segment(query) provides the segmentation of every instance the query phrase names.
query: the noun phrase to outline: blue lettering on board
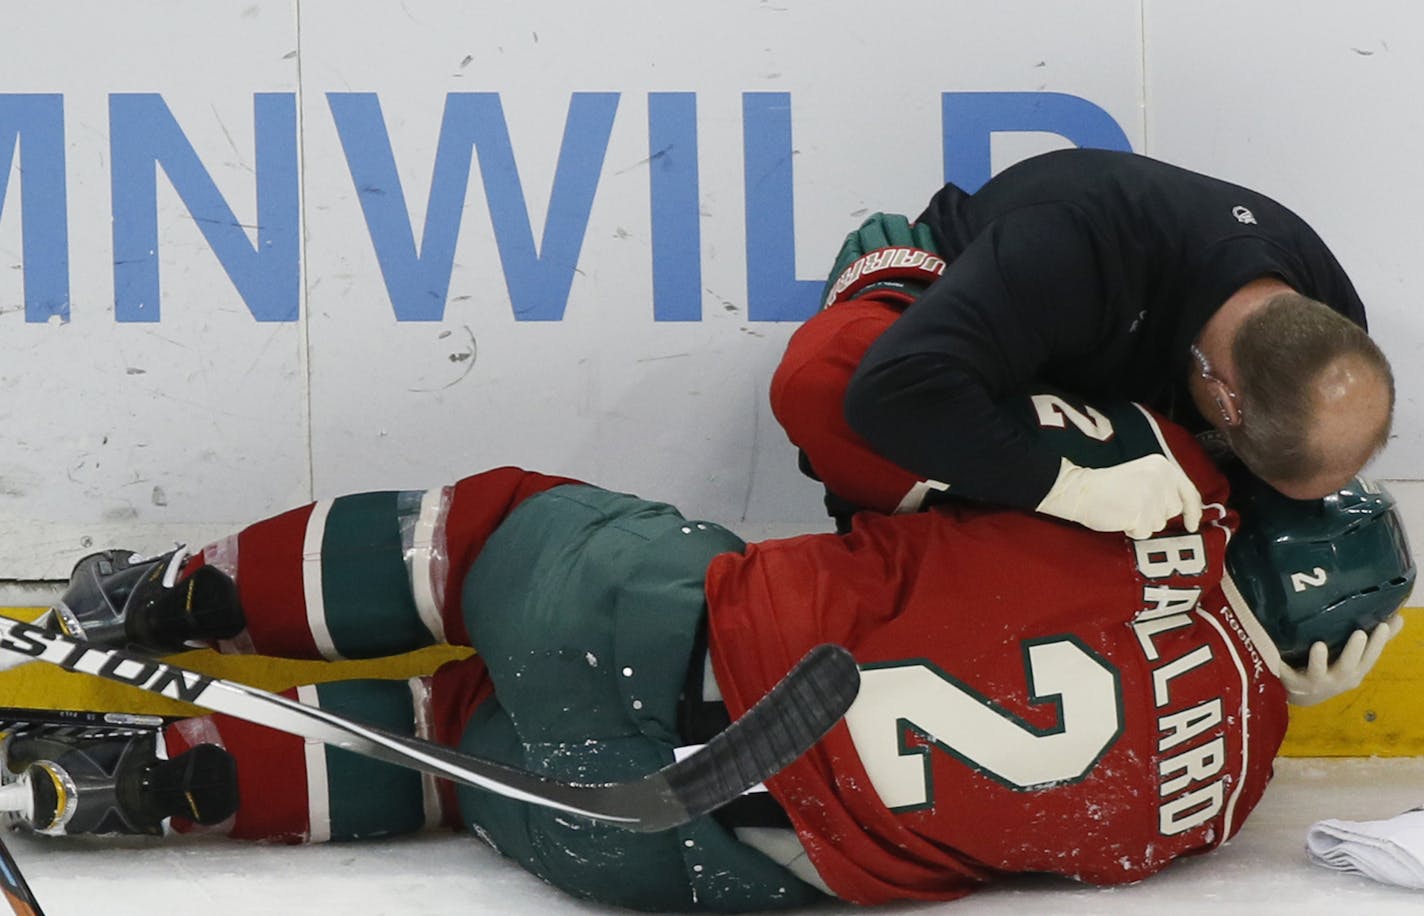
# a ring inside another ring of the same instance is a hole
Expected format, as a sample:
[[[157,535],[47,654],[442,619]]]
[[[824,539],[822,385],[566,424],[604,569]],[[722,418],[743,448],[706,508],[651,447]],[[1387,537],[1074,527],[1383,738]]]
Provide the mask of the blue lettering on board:
[[[62,96],[55,94],[0,94],[0,216],[4,213],[7,186],[17,148],[20,160],[22,265],[25,322],[45,322],[54,316],[66,322],[69,318],[69,282],[67,204],[65,176],[65,145]]]
[[[380,102],[373,92],[331,92],[326,98],[396,321],[438,321],[444,318],[471,169],[477,160],[513,316],[520,321],[560,321],[565,313],[619,105],[618,92],[571,93],[541,238],[536,241],[500,94],[491,92],[449,93],[445,99],[419,245]],[[256,226],[241,225],[161,94],[117,92],[109,97],[115,319],[124,323],[161,320],[157,174],[161,168],[254,318],[265,323],[297,321],[301,295],[300,184],[295,93],[254,93]],[[815,312],[824,278],[797,277],[791,93],[746,92],[741,99],[747,315],[753,321],[801,321]],[[25,321],[69,320],[70,290],[63,97],[55,94],[0,93],[0,216],[13,173],[19,177]],[[691,92],[649,92],[647,98],[651,318],[659,322],[693,322],[704,317],[697,96]],[[992,135],[1012,131],[1053,132],[1078,145],[1131,150],[1125,132],[1104,109],[1078,96],[1042,92],[942,92],[943,177],[972,192],[990,178]]]
[[[416,248],[408,209],[378,99],[372,93],[328,93],[328,100],[395,314],[399,321],[437,321],[443,318],[473,153],[478,159],[496,241],[515,317],[521,320],[556,321],[562,319],[584,237],[619,98],[617,93],[572,93],[542,239],[536,249],[521,181],[498,93],[450,93],[446,99],[420,250]]]
[[[300,298],[300,218],[295,95],[291,93],[254,93],[253,103],[255,133],[256,243],[229,207],[162,97],[154,93],[119,93],[109,98],[115,316],[119,322],[157,322],[161,319],[156,172],[161,167],[254,318],[263,322],[290,322],[298,319]]]

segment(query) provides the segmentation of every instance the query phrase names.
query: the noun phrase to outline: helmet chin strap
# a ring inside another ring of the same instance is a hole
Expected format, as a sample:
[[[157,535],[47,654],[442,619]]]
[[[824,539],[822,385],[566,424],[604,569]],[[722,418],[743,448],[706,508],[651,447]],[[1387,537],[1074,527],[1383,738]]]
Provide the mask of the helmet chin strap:
[[[1278,675],[1283,665],[1283,661],[1277,647],[1236,585],[1228,568],[1222,573],[1221,586],[1230,608],[1241,624],[1251,643],[1260,652],[1264,666],[1274,675]]]

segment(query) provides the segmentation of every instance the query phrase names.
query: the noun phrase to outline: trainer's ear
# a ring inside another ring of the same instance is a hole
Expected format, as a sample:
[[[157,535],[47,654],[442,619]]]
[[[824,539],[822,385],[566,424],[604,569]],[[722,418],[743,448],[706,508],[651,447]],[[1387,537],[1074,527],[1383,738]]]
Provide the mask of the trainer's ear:
[[[1221,413],[1222,425],[1228,428],[1239,427],[1242,423],[1243,418],[1238,396],[1234,390],[1223,381],[1213,376],[1204,376],[1212,399]]]

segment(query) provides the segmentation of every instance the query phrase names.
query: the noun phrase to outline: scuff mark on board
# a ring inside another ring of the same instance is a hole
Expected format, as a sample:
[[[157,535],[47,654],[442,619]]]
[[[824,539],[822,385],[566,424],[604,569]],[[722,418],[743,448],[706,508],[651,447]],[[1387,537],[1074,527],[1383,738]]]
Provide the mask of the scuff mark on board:
[[[447,359],[453,363],[465,363],[464,369],[459,376],[444,385],[428,388],[407,388],[410,393],[432,393],[448,389],[464,380],[472,371],[477,360],[478,352],[478,345],[474,334],[470,327],[466,325],[461,326],[468,338],[469,344],[468,350],[458,350],[448,354]],[[439,340],[449,336],[448,329],[439,335]]]

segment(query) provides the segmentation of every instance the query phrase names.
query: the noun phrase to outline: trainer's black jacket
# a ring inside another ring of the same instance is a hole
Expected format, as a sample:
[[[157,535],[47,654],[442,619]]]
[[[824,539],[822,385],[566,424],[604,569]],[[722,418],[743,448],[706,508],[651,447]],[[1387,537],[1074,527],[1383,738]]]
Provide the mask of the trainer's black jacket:
[[[1004,170],[971,196],[949,184],[934,195],[919,221],[929,225],[949,265],[942,276],[870,348],[852,379],[844,407],[849,424],[881,455],[918,474],[950,484],[952,494],[1031,509],[1047,494],[1060,468],[1060,456],[1043,450],[999,404],[1023,394],[1031,382],[1047,383],[1078,394],[1126,397],[1152,406],[1189,425],[1203,426],[1185,391],[1191,345],[1207,319],[1230,295],[1253,279],[1272,275],[1364,326],[1365,309],[1343,269],[1317,234],[1296,214],[1259,193],[1134,154],[1077,148],[1036,156]]]

